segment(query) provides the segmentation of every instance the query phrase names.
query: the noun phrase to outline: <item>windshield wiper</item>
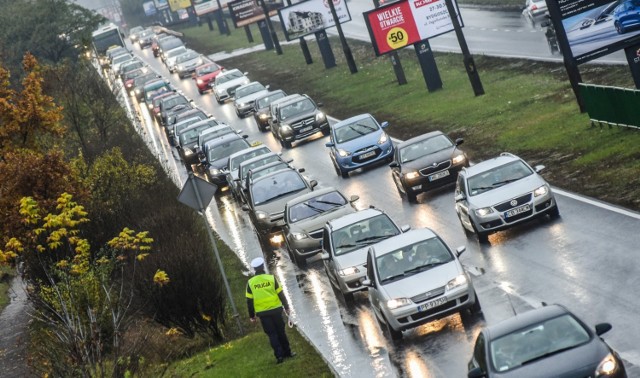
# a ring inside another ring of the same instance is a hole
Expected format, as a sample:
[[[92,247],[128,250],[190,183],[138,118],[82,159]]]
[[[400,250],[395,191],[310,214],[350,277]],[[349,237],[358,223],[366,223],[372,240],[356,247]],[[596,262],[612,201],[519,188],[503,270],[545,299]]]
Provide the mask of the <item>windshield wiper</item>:
[[[491,190],[495,188],[496,187],[490,186],[492,187],[477,187],[471,188],[471,191],[474,192],[480,190],[484,191],[489,190]]]
[[[450,261],[445,261],[447,262],[440,262],[427,264],[416,267],[405,271],[404,273],[410,273],[417,272],[433,268],[437,266],[442,265]]]
[[[271,201],[275,199],[280,198],[289,194],[297,192],[303,189],[304,188],[299,188],[301,189],[297,189],[281,193],[275,196],[268,199],[268,200],[261,202],[263,203]]]
[[[389,238],[390,237],[395,235],[378,235],[376,236],[371,236],[360,239],[356,241],[357,244],[361,244],[367,242],[375,241],[377,240]]]
[[[344,204],[335,202],[328,201],[318,200],[313,202],[320,203],[330,205],[336,206],[340,206]]]
[[[306,206],[310,208],[318,213],[322,213],[326,211],[325,210],[314,206],[309,204],[310,203],[302,203]]]
[[[376,128],[369,125],[364,124],[360,124],[358,123],[355,125],[363,127],[370,130],[376,130]]]
[[[367,134],[353,127],[353,125],[349,125],[349,128],[361,135],[365,135]]]
[[[525,365],[536,361],[565,351],[568,350],[572,349],[577,345],[574,345],[566,347],[556,350],[552,351],[536,357],[532,358],[521,363],[521,365]]]
[[[404,271],[403,273],[396,274],[388,277],[386,277],[380,282],[383,283],[389,281],[395,280],[397,278],[406,276],[405,275]]]
[[[519,178],[517,179],[509,179],[497,182],[492,184],[493,187],[500,186],[502,186],[509,183],[514,182],[519,180]]]

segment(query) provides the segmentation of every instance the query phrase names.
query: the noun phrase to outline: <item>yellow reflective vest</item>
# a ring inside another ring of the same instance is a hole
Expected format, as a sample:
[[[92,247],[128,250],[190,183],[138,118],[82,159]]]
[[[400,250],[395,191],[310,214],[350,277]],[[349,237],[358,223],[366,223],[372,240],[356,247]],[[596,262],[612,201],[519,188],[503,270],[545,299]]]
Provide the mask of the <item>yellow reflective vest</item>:
[[[282,290],[282,287],[278,286],[276,290],[276,283],[274,275],[265,274],[261,274],[253,277],[249,280],[246,294],[246,298],[253,299],[254,310],[256,314],[281,307],[282,304],[278,295]]]

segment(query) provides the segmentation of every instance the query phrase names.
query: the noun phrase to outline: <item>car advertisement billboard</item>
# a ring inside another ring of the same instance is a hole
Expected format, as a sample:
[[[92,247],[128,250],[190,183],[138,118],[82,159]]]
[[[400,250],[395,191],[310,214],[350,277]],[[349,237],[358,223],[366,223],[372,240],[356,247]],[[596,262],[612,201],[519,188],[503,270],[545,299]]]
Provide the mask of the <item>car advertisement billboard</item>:
[[[406,0],[389,4],[364,13],[365,20],[376,55],[381,55],[417,42],[434,37],[452,31],[453,27],[449,13],[444,0]],[[453,1],[461,27],[463,25],[457,3]]]
[[[570,46],[572,56],[577,63],[582,63],[608,54],[634,44],[640,41],[640,0],[618,0],[614,1],[606,0],[548,0],[555,6],[559,8],[563,27]]]
[[[170,8],[173,12],[177,12],[180,9],[184,9],[190,6],[191,6],[191,0],[168,0],[168,3]]]
[[[151,16],[156,14],[157,12],[156,7],[153,1],[143,2],[143,8],[146,16]]]
[[[279,17],[284,30],[285,36],[288,41],[323,30],[327,28],[334,27],[335,23],[327,0],[308,0],[289,6],[283,8],[278,11]],[[345,0],[333,0],[334,7],[340,23],[351,21],[351,17]]]
[[[227,4],[230,10],[230,14],[236,28],[242,27],[266,19],[260,2],[264,1],[270,16],[276,16],[278,9],[282,8],[284,5],[282,0],[237,0]]]

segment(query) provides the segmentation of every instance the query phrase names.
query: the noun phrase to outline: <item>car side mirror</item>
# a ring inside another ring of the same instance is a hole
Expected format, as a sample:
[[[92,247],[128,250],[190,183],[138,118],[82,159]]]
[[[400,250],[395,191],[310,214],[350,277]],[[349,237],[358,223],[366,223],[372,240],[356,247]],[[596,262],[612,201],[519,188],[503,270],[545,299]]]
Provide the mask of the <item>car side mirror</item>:
[[[542,171],[546,168],[544,165],[536,165],[534,168],[534,170],[537,172],[535,173],[540,173]]]
[[[383,121],[380,125],[383,129],[388,127],[389,126],[389,122],[387,121]]]
[[[464,194],[461,193],[456,195],[455,196],[454,198],[455,202],[459,202],[465,200],[466,198]]]
[[[352,195],[350,198],[350,202],[352,203],[358,200],[359,200],[360,197],[357,195]]]
[[[310,186],[311,188],[315,188],[318,184],[319,183],[315,180],[311,180],[310,182]]]
[[[321,254],[321,258],[324,260],[329,260],[330,258],[330,254],[325,252],[326,253],[323,253]]]
[[[305,168],[299,168],[298,171],[300,173],[304,173],[306,171]]]
[[[463,253],[466,251],[466,246],[461,246],[456,249],[456,254],[458,257]]]
[[[544,28],[546,27],[550,27],[550,24],[552,24],[548,21],[544,21],[542,22],[541,22],[540,26]]]
[[[270,85],[266,85],[265,88],[268,89],[270,88]]]
[[[457,138],[455,141],[456,146],[458,146],[464,143],[464,139],[462,138]]]
[[[246,212],[250,211],[250,209],[248,205],[243,205],[242,208],[242,210]]]
[[[323,107],[324,105],[322,102],[318,102],[316,103],[317,107]]]
[[[390,163],[389,166],[389,167],[394,168],[399,168],[400,166],[398,162],[394,161]]]
[[[482,370],[480,367],[475,367],[477,368],[474,368],[468,372],[468,378],[479,378],[486,377],[486,375]]]
[[[240,182],[241,181],[240,178],[237,178],[232,181],[236,182]]]
[[[329,147],[330,148],[335,146],[336,145],[332,142],[328,142],[330,143],[326,143],[325,146],[325,147]]]
[[[411,230],[411,226],[409,225],[405,225],[401,226],[401,232],[406,232],[410,230]]]
[[[245,134],[241,136],[243,137],[241,138],[247,139],[249,136],[247,134]]]
[[[605,333],[611,330],[612,329],[612,325],[608,323],[600,323],[595,326],[595,329],[596,335],[600,336]]]

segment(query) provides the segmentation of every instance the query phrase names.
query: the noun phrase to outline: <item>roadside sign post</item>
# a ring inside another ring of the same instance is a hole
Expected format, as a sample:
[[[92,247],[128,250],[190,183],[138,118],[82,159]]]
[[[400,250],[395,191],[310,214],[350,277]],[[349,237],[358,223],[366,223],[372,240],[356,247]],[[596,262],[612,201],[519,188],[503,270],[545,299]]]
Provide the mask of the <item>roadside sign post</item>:
[[[636,44],[636,45],[625,48],[625,53],[629,65],[636,89],[640,89],[640,43]]]
[[[352,53],[344,35],[335,7],[333,0],[327,0],[329,5],[334,22],[338,32],[339,38],[341,42],[346,61],[350,71],[353,74],[358,72]]]
[[[315,33],[316,39],[323,61],[324,65],[326,69],[332,68],[336,66],[335,57],[332,50],[328,37],[324,29]]]
[[[265,0],[259,0],[261,5],[264,12],[266,24],[271,36],[271,38],[275,47],[276,52],[278,55],[282,55],[283,53],[282,49],[279,43],[279,41],[273,26],[269,15],[269,11],[265,2]]]
[[[233,312],[233,316],[236,320],[240,333],[244,334],[237,309],[234,302],[230,287],[219,253],[214,235],[211,227],[206,216],[206,208],[214,196],[217,190],[217,186],[194,176],[193,172],[189,170],[189,176],[178,197],[178,201],[198,211],[199,211],[205,222],[208,235],[211,243],[213,247],[215,256],[222,276]]]
[[[299,39],[302,52],[305,59],[306,64],[308,64],[308,65],[313,63],[312,57],[310,52],[306,41],[304,37],[300,37]]]
[[[407,83],[406,77],[397,51],[390,52],[390,60],[399,85],[403,85]],[[377,9],[380,5],[380,0],[373,0],[374,6]]]
[[[436,63],[434,55],[428,40],[424,40],[414,44],[414,49],[418,58],[428,91],[433,92],[442,88],[442,82]]]
[[[265,21],[263,20],[258,22],[259,31],[260,31],[263,41],[266,50],[272,50],[274,49],[274,45],[267,25]]]
[[[254,41],[251,30],[249,25],[245,25],[244,28],[248,41],[249,42],[251,43],[254,42]]]

